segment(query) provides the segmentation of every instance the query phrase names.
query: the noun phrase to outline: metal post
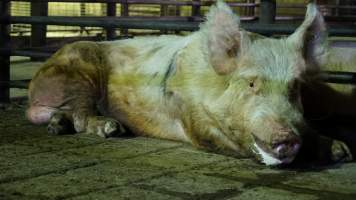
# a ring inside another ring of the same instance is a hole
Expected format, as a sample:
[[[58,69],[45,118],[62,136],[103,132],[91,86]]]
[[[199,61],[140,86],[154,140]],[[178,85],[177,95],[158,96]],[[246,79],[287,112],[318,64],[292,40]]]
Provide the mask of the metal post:
[[[127,0],[123,0],[123,2],[121,4],[121,16],[125,17],[129,16],[129,6]],[[128,29],[121,29],[121,35],[128,35]]]
[[[44,46],[46,45],[46,40],[47,26],[45,25],[32,25],[31,32],[31,39],[30,39],[32,48],[33,47],[37,47]],[[31,16],[48,16],[48,3],[46,2],[31,2]],[[38,60],[35,58],[31,58],[31,60]]]
[[[192,17],[194,17],[201,16],[200,9],[200,0],[193,0],[192,13]],[[194,4],[195,3],[197,4]]]
[[[10,90],[9,86],[10,76],[10,54],[6,53],[2,55],[0,55],[0,103],[9,103],[10,101]],[[9,19],[4,21],[4,23],[0,24],[0,48],[10,48],[10,28],[9,24],[10,14],[10,1],[8,0],[3,0],[1,1],[0,2],[0,17],[2,18]]]
[[[259,22],[263,24],[270,24],[274,23],[276,14],[276,0],[261,0],[260,7],[259,18]]]
[[[175,12],[175,16],[181,16],[181,6],[178,6],[178,5],[174,8],[176,9]],[[174,32],[176,33],[174,34],[178,34],[181,32],[178,30]]]
[[[111,17],[115,17],[116,15],[116,3],[107,3],[107,16]],[[107,40],[114,40],[116,37],[116,29],[114,28],[107,28],[106,31]]]
[[[160,16],[165,17],[163,16],[168,16],[168,5],[161,5],[160,8]],[[167,30],[161,30],[161,32],[160,30],[161,34],[167,34],[168,33]]]

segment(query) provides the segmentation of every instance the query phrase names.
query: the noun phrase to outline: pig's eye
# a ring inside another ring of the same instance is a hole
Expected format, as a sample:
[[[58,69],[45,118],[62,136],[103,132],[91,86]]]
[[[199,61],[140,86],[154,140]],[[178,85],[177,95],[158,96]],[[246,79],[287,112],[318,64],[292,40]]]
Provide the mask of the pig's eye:
[[[250,82],[249,85],[250,88],[253,88],[255,86],[254,82]]]

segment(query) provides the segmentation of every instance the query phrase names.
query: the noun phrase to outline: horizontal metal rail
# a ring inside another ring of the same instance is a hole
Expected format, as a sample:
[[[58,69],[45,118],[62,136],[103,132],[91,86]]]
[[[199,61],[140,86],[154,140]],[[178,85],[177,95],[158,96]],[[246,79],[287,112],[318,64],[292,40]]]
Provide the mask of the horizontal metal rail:
[[[93,1],[89,0],[75,0],[75,4],[76,3],[111,3],[132,4],[148,4],[167,5],[188,6],[209,6],[217,2],[215,1],[183,1],[163,0],[97,0]],[[254,7],[259,6],[259,3],[251,3],[231,2],[225,2],[229,5],[235,7]],[[12,0],[10,1],[39,2],[64,2],[73,3],[74,1],[72,0]]]
[[[96,27],[115,28],[138,29],[165,30],[180,31],[193,31],[199,29],[199,22],[192,22],[172,20],[162,20],[156,19],[140,20],[127,18],[113,17],[61,17],[57,16],[47,17],[42,16],[30,17],[17,16],[9,19],[4,18],[0,18],[0,23],[6,23],[8,19],[11,24],[33,24],[52,25],[75,26],[85,26]],[[269,24],[247,23],[242,23],[242,27],[246,30],[266,35],[281,34],[292,34],[298,26],[298,24]],[[356,28],[353,26],[330,26],[329,35],[334,36],[356,36]]]
[[[317,75],[316,78],[321,81],[327,82],[328,83],[347,84],[356,84],[356,73],[354,72],[348,72],[330,71],[323,71],[323,72]]]
[[[10,89],[11,88],[27,89],[28,89],[30,81],[32,80],[28,79],[25,79],[27,80],[13,80],[9,82]]]

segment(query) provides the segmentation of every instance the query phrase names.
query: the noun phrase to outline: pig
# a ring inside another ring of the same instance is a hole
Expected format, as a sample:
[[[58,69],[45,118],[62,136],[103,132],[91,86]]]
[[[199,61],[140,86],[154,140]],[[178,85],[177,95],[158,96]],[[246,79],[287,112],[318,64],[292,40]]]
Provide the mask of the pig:
[[[324,144],[323,140],[329,141],[329,146],[318,145],[318,150],[328,152],[326,157],[338,161],[351,156],[346,145],[339,141],[314,135],[306,142],[303,136],[310,132],[303,115],[300,87],[308,74],[315,74],[320,70],[319,63],[325,51],[324,45],[327,35],[324,21],[315,4],[309,4],[305,19],[298,29],[291,35],[282,39],[269,38],[245,31],[240,26],[239,18],[223,1],[218,1],[216,5],[212,6],[199,30],[187,36],[172,36],[146,37],[106,42],[76,42],[65,46],[53,55],[36,73],[29,86],[29,106],[27,110],[27,117],[33,124],[48,124],[48,133],[65,134],[71,126],[79,133],[95,134],[104,137],[123,134],[128,130],[137,135],[154,137],[185,142],[200,148],[231,154],[237,157],[253,157],[265,164],[272,166],[289,164],[295,159],[302,146],[307,146],[309,140],[313,148],[316,143]]]

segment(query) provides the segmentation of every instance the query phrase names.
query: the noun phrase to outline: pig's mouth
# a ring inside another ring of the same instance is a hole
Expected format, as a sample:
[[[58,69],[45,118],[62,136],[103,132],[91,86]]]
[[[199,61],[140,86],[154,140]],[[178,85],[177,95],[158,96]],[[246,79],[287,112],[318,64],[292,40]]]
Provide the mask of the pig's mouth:
[[[254,141],[254,145],[252,148],[252,150],[261,162],[267,165],[273,166],[274,165],[282,165],[291,163],[294,159],[298,152],[300,147],[300,140],[296,139],[284,142],[273,144],[269,144],[259,139],[259,138],[252,134],[253,136]]]

